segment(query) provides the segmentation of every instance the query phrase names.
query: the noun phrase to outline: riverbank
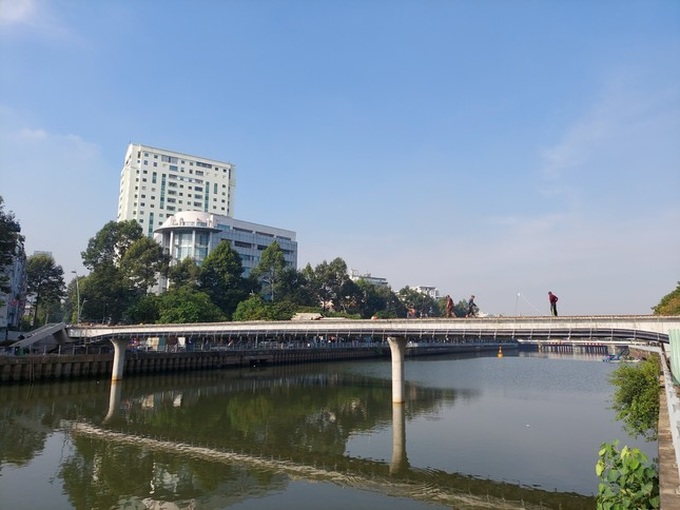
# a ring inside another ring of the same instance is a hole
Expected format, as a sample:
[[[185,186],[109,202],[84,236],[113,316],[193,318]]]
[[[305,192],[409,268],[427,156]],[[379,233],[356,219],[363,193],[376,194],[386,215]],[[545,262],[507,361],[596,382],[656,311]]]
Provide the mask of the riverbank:
[[[389,346],[381,345],[365,346],[260,349],[254,350],[222,350],[163,352],[132,350],[126,352],[124,375],[138,375],[257,366],[385,358],[390,358]],[[110,378],[113,370],[113,352],[92,354],[0,356],[0,384],[21,383],[50,380],[64,380],[84,378]],[[462,353],[497,352],[501,344],[446,344],[412,347],[407,349],[407,357]],[[516,344],[502,344],[504,351],[511,352],[518,349]]]

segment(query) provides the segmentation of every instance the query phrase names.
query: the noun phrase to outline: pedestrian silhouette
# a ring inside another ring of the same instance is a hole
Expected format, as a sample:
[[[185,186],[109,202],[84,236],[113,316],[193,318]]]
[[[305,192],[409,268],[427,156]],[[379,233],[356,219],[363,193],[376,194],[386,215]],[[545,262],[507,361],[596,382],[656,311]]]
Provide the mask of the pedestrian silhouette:
[[[454,304],[452,299],[449,294],[446,297],[446,316],[447,318],[451,318],[455,316],[454,311]]]
[[[468,311],[466,317],[472,317],[476,316],[477,312],[477,306],[474,301],[475,297],[476,296],[472,295],[471,296],[468,302]]]
[[[558,316],[557,309],[557,305],[558,297],[550,291],[548,293],[551,314],[554,316]]]

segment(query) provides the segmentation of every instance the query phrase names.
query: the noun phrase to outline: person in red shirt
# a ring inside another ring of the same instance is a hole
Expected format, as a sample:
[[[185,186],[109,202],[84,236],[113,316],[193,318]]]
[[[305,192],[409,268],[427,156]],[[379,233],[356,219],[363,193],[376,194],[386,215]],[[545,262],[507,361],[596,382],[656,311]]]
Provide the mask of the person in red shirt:
[[[557,310],[557,305],[558,297],[550,291],[549,290],[548,294],[550,305],[550,309],[551,313],[554,317],[558,315]]]
[[[446,317],[448,318],[452,318],[455,316],[454,311],[454,304],[452,299],[449,294],[446,297]]]

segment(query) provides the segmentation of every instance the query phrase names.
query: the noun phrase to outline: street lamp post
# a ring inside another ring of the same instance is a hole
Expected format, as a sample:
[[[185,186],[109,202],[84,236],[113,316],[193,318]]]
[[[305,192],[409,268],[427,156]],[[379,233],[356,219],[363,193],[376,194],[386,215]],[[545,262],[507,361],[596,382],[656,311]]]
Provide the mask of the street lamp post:
[[[81,313],[80,308],[80,301],[79,284],[79,280],[77,272],[74,270],[70,272],[76,275],[76,281],[77,301],[77,323],[80,324],[80,317]]]

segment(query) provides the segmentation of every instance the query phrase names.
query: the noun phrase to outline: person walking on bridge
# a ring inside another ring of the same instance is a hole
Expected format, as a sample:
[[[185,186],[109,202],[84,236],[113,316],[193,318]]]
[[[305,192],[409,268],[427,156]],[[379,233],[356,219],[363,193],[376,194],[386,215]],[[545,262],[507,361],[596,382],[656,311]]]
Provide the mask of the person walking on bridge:
[[[557,305],[558,297],[550,291],[548,293],[551,314],[554,316],[558,316],[557,309]]]
[[[454,304],[452,299],[449,294],[446,297],[446,318],[452,318],[455,316],[454,309]]]
[[[475,297],[475,295],[471,295],[471,296],[468,302],[468,311],[466,317],[473,317],[477,315],[477,312],[478,308],[474,301]]]

